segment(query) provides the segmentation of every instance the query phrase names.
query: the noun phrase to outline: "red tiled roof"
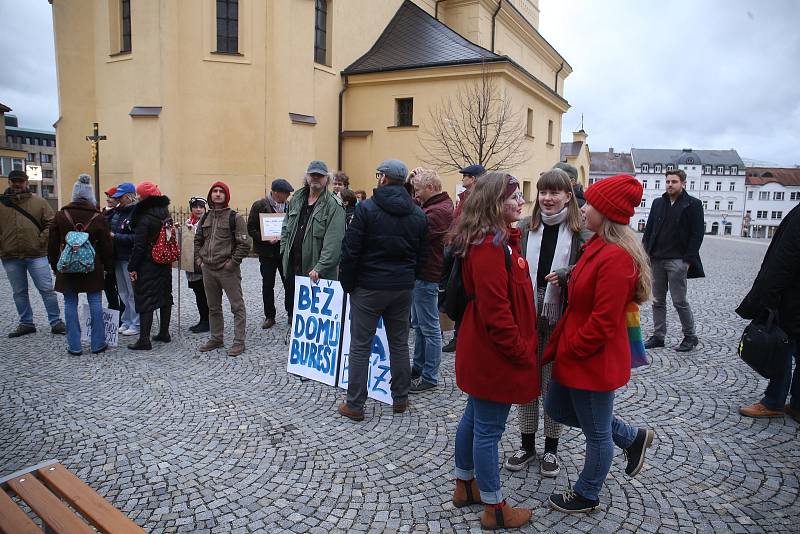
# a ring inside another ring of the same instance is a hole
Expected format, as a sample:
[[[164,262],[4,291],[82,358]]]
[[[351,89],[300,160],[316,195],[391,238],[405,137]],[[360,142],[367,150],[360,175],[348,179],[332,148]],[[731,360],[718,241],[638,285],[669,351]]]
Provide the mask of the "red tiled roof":
[[[778,183],[784,186],[800,186],[800,168],[784,168],[762,167],[746,167],[746,185],[764,185],[770,183]]]

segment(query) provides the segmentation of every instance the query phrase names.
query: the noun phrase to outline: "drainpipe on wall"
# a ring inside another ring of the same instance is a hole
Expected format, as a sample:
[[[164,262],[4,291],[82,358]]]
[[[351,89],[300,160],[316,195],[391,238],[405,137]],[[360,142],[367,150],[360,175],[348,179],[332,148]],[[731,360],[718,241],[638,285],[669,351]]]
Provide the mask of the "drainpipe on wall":
[[[554,91],[557,95],[558,94],[557,90],[558,86],[558,77],[561,71],[563,70],[564,66],[564,62],[562,61],[559,69],[555,74],[555,78],[554,83],[555,83],[554,87]]]
[[[435,19],[439,20],[438,19],[438,14],[439,4],[446,0],[436,0],[435,5]]]
[[[492,16],[492,22],[491,45],[491,50],[494,54],[495,50],[495,45],[496,23],[496,18],[500,11],[502,6],[502,0],[499,0],[497,8]]]
[[[341,170],[343,161],[343,96],[348,87],[348,79],[347,75],[344,75],[344,85],[339,94],[338,109],[338,146],[337,165],[337,169]]]

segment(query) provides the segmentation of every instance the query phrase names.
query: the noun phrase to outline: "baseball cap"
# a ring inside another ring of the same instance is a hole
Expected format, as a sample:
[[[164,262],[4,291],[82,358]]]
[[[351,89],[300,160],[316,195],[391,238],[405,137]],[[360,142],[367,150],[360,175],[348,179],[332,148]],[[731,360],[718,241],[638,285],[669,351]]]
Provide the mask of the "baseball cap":
[[[116,187],[116,191],[112,194],[112,198],[119,198],[127,194],[136,194],[136,189],[133,183],[125,182],[120,184]]]
[[[323,161],[319,160],[314,160],[310,162],[307,170],[307,174],[320,174],[327,175],[329,172],[327,165]]]

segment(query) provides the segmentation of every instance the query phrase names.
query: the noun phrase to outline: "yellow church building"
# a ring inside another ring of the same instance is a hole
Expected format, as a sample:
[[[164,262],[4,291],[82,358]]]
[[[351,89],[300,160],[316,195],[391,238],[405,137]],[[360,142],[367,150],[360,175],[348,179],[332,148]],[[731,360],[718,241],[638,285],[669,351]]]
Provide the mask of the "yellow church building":
[[[221,179],[232,187],[232,206],[244,208],[266,193],[273,178],[284,177],[298,187],[309,160],[323,159],[331,170],[342,169],[351,177],[351,189],[373,189],[376,164],[388,158],[402,159],[410,168],[426,164],[425,133],[433,130],[434,110],[470,85],[489,79],[520,119],[516,127],[518,164],[507,170],[522,180],[524,193],[530,198],[539,173],[559,161],[562,117],[569,107],[563,96],[564,81],[573,69],[539,33],[539,0],[51,0],[54,24],[60,115],[56,123],[60,198],[64,199],[79,172],[92,172],[91,149],[85,138],[97,121],[106,140],[100,142],[101,189],[126,181],[154,180],[177,206],[185,206],[192,195],[205,195],[211,182]],[[439,169],[447,191],[454,196],[461,181],[453,166]]]

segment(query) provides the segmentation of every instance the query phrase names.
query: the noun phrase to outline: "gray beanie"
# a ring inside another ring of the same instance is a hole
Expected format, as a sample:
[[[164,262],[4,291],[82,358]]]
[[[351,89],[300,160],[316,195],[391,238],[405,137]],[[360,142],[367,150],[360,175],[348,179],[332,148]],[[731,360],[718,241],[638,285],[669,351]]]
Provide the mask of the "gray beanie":
[[[80,200],[84,200],[90,203],[91,205],[96,206],[96,202],[92,186],[91,185],[91,177],[87,174],[80,174],[73,188],[72,197],[72,203]]]

